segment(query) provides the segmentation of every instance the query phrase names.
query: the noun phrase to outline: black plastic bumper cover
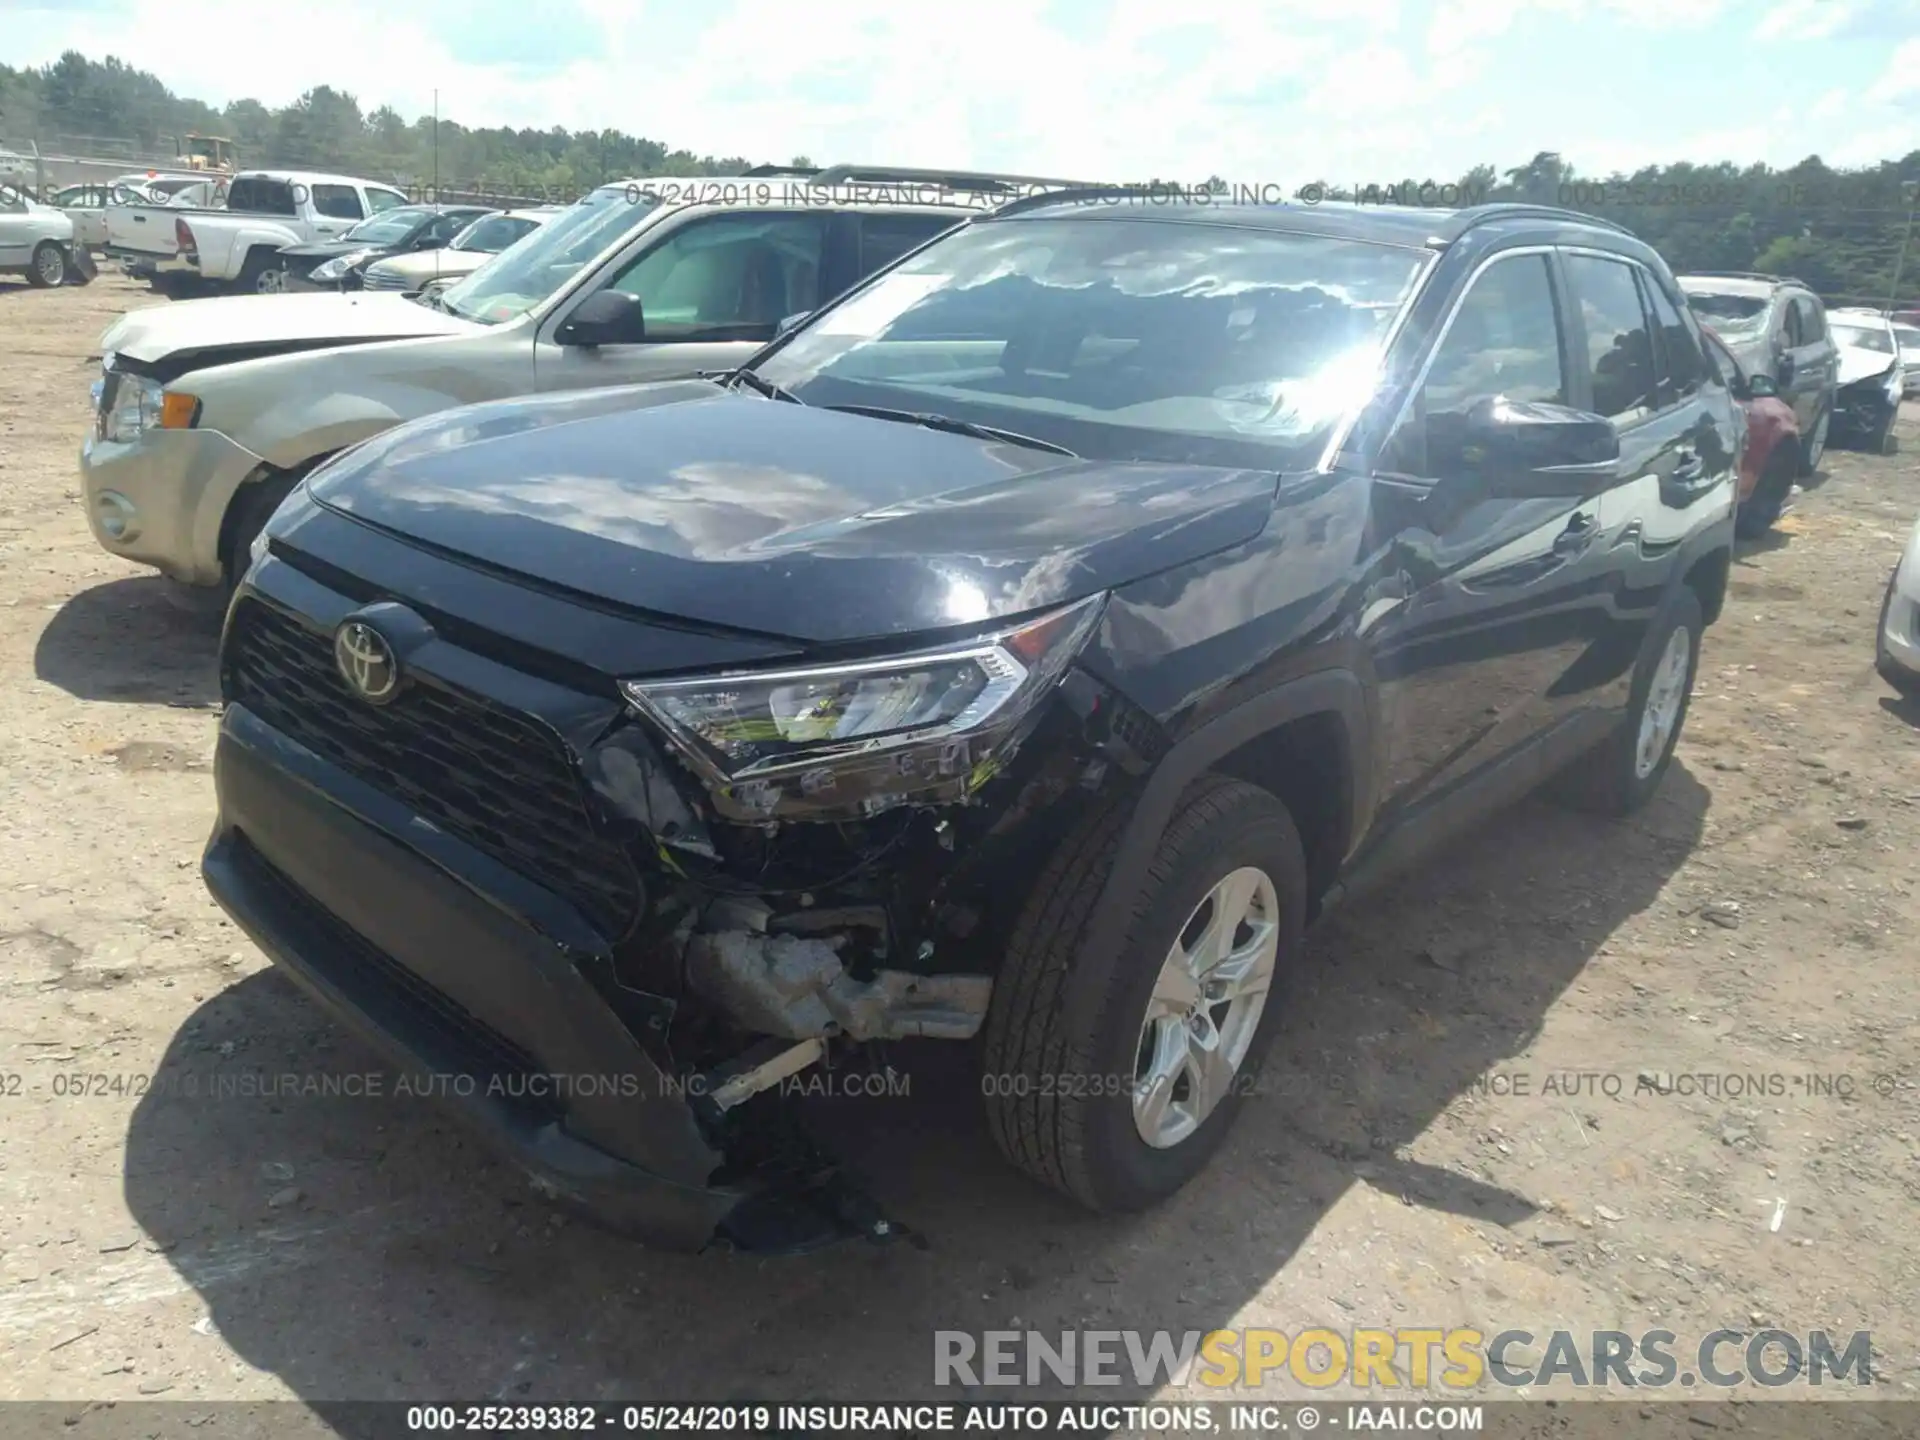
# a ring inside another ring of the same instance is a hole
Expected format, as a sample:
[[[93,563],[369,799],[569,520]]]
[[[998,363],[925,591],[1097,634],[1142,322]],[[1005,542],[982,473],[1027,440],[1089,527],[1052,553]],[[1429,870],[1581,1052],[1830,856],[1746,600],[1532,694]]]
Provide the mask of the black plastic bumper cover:
[[[600,1222],[667,1248],[698,1249],[746,1194],[706,1183],[722,1158],[708,1147],[689,1110],[580,971],[580,952],[549,937],[493,899],[487,858],[420,822],[395,802],[288,740],[240,705],[227,707],[214,761],[220,814],[203,860],[204,879],[221,906],[284,972],[550,1193]]]

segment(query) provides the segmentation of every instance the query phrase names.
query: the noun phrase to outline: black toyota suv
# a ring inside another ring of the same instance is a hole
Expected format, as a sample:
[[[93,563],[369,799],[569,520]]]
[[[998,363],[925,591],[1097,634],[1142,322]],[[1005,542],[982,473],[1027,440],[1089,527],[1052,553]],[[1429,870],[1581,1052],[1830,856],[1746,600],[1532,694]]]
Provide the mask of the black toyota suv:
[[[1733,532],[1738,412],[1661,257],[1608,222],[1543,208],[1248,207],[1097,191],[1022,198],[906,255],[725,375],[485,404],[395,427],[315,472],[268,524],[225,621],[217,822],[203,864],[213,894],[285,971],[483,1130],[547,1192],[666,1245],[796,1248],[843,1233],[898,1234],[807,1132],[806,1076],[849,1074],[907,1036],[974,1043],[991,1131],[1011,1162],[1092,1208],[1143,1207],[1185,1184],[1217,1149],[1284,1002],[1306,924],[1332,903],[1535,785],[1616,816],[1643,804],[1662,780],[1685,716],[1703,630],[1722,610]]]

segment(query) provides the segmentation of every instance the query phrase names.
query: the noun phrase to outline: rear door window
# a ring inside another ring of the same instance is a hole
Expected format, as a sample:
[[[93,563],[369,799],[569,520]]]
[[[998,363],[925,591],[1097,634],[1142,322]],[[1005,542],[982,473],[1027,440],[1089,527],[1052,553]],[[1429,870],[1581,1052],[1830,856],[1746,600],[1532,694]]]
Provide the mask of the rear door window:
[[[1657,353],[1662,402],[1666,404],[1678,403],[1696,394],[1709,375],[1699,335],[1668,297],[1652,275],[1640,269],[1639,277],[1657,332]]]
[[[957,217],[913,214],[864,214],[859,217],[860,235],[859,272],[862,277],[872,273],[958,223]]]
[[[317,184],[312,187],[312,197],[315,210],[321,215],[331,218],[356,220],[365,218],[359,195],[353,186],[330,184]]]
[[[1643,308],[1633,266],[1624,261],[1582,254],[1568,254],[1564,257],[1573,297],[1585,326],[1587,359],[1592,379],[1592,410],[1620,423],[1631,423],[1643,417],[1658,405],[1652,331]]]

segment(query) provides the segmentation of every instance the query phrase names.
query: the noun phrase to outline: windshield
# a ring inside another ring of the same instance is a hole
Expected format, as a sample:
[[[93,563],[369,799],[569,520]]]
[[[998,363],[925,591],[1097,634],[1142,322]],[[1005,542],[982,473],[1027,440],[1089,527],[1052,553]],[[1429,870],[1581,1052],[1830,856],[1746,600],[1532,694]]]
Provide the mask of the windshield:
[[[1891,355],[1896,353],[1895,342],[1890,332],[1885,328],[1846,322],[1829,315],[1829,323],[1837,343],[1879,353]]]
[[[1692,309],[1722,332],[1736,334],[1763,329],[1770,301],[1768,297],[1687,290],[1687,296]]]
[[[625,235],[659,203],[658,198],[626,186],[608,186],[580,200],[440,295],[448,311],[466,319],[492,324],[514,320],[554,294],[575,273]]]
[[[501,252],[537,227],[537,222],[528,218],[502,215],[490,215],[477,220],[454,238],[449,248],[456,250],[492,254]]]
[[[1898,346],[1903,354],[1920,353],[1920,328],[1896,323],[1892,326]]]
[[[755,370],[809,404],[862,404],[944,415],[1029,434],[1089,456],[1279,467],[1323,444],[1334,423],[1370,393],[1384,335],[1415,284],[1431,252],[1388,245],[1184,222],[1062,218],[981,223],[952,233],[802,328]]]
[[[354,226],[343,235],[343,240],[373,245],[389,245],[401,243],[418,227],[432,218],[435,212],[415,207],[389,209]]]

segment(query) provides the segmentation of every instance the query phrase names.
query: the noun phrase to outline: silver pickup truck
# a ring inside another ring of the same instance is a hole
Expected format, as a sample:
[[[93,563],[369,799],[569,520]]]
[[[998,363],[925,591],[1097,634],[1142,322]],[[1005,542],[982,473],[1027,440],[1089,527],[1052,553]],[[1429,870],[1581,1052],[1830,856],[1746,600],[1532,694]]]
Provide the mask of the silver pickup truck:
[[[233,177],[224,209],[137,205],[108,207],[106,255],[124,261],[132,274],[185,274],[245,292],[269,294],[282,290],[284,275],[278,259],[281,249],[335,238],[369,216],[408,202],[404,193],[392,187],[351,177],[298,171],[250,171]]]

